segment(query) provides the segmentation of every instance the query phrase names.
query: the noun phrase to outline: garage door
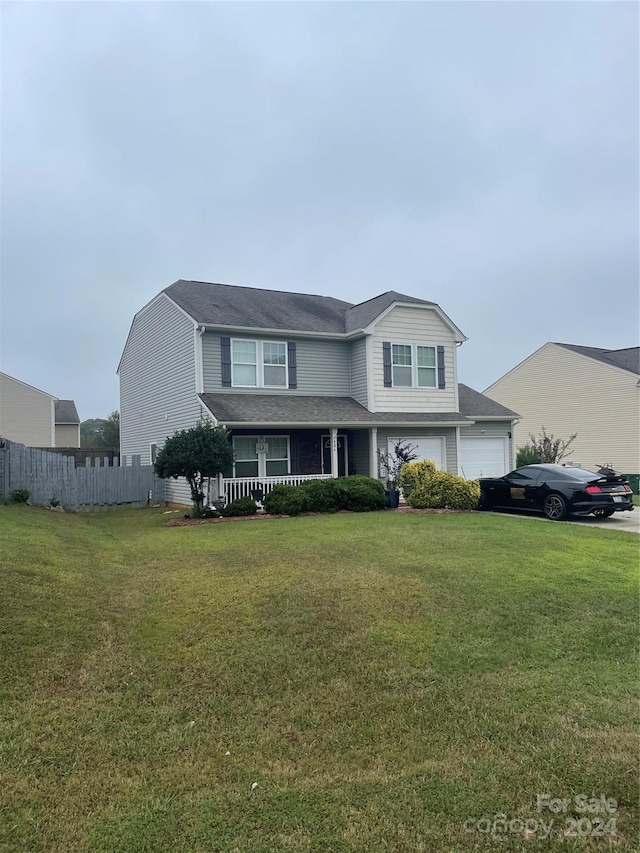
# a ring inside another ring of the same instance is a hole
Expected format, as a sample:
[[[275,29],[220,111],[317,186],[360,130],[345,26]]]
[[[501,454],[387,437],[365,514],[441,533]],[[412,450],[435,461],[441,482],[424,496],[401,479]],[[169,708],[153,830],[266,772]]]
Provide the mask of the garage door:
[[[388,438],[388,450],[391,455],[393,452],[394,444],[400,440],[405,441],[416,448],[413,452],[416,454],[416,461],[429,460],[433,461],[438,469],[444,469],[445,449],[444,445],[445,441],[444,438],[422,437],[412,437],[394,438]]]
[[[461,457],[461,474],[468,479],[475,479],[479,477],[492,477],[501,476],[508,472],[509,465],[508,448],[508,438],[461,437],[460,443]]]

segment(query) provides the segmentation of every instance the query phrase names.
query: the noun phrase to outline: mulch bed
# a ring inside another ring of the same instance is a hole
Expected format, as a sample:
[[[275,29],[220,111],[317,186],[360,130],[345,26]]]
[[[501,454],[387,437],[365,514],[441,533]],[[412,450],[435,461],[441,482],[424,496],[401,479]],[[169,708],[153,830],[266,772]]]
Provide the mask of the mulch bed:
[[[272,515],[264,513],[260,513],[256,515],[232,517],[226,517],[203,519],[179,518],[167,521],[164,526],[173,527],[191,526],[205,524],[272,519],[285,518],[289,518],[292,516],[284,515]],[[440,514],[465,512],[464,510],[442,509],[417,509],[406,506],[401,506],[394,510],[384,510],[390,512],[396,512],[422,514]],[[326,515],[328,513],[307,512],[299,514],[297,517],[306,517],[322,515]],[[356,514],[342,509],[340,513]]]

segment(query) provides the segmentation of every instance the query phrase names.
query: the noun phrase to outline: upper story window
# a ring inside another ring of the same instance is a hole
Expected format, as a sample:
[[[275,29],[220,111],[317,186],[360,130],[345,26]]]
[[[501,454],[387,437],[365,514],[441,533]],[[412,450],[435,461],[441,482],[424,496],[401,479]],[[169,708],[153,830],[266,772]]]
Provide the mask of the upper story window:
[[[436,352],[436,347],[413,344],[391,344],[391,369],[392,387],[409,387],[434,388],[438,387]]]
[[[231,339],[231,384],[236,387],[258,387],[287,388],[287,344],[282,342],[256,341],[237,339]]]

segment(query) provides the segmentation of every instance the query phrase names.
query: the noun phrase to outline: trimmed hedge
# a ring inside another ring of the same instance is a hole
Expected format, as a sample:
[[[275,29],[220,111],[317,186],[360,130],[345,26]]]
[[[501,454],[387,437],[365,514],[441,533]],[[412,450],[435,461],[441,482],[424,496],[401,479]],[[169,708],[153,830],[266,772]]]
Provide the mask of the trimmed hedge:
[[[383,484],[379,480],[359,475],[339,479],[344,496],[344,503],[342,508],[356,512],[363,512],[380,510],[386,508],[387,500]]]
[[[304,494],[299,487],[283,484],[277,484],[273,488],[265,497],[263,501],[263,506],[266,513],[276,515],[280,514],[293,516],[305,511],[307,504]]]
[[[415,483],[411,482],[411,488],[406,499],[409,506],[416,508],[445,508],[465,510],[477,509],[480,495],[480,487],[478,482],[474,480],[468,480],[445,471],[424,469],[423,476],[419,477]]]
[[[386,498],[382,482],[362,475],[321,480],[309,480],[296,487],[282,484],[278,484],[266,495],[263,503],[265,511],[270,514],[296,515],[302,512],[334,513],[343,510],[358,512],[372,511],[382,509],[386,506]]]
[[[222,515],[225,517],[234,517],[255,515],[257,511],[255,501],[250,497],[244,497],[236,500],[227,505],[222,511]]]
[[[407,487],[405,494],[407,494],[421,482],[432,474],[436,472],[436,466],[431,460],[423,460],[415,462],[405,463],[401,470],[399,481],[402,487]]]

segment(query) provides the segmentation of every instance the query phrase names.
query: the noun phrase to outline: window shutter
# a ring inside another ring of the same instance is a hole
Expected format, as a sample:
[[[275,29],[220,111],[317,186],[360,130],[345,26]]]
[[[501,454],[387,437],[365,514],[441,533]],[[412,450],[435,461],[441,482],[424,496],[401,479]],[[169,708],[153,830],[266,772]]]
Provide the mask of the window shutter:
[[[297,389],[297,371],[296,348],[296,342],[288,342],[287,345],[288,371],[288,385],[289,389]]]
[[[444,348],[444,346],[437,346],[437,360],[438,382],[438,389],[444,389],[446,385],[445,380]]]
[[[391,342],[383,342],[383,358],[384,380],[384,387],[392,387],[392,375],[391,352]]]
[[[221,367],[222,387],[231,387],[231,343],[229,337],[221,337],[220,341],[221,345]]]

